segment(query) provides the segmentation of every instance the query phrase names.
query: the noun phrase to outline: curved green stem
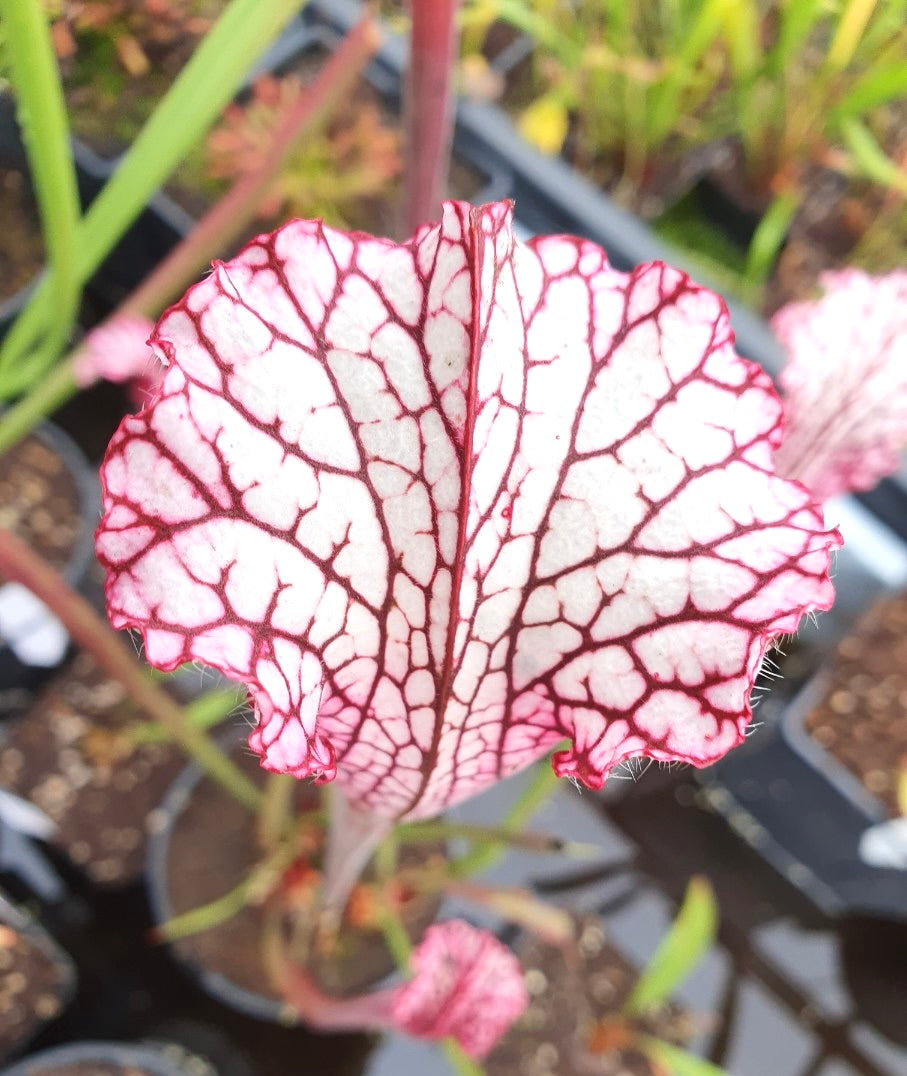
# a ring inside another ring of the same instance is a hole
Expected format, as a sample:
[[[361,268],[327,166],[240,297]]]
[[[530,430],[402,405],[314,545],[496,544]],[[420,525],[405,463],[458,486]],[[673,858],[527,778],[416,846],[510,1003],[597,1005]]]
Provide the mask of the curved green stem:
[[[247,700],[247,694],[244,689],[232,689],[214,689],[187,703],[183,708],[183,713],[188,724],[201,730],[206,730],[218,724]],[[171,738],[167,730],[155,722],[142,722],[130,727],[126,734],[129,743],[134,746],[165,742]],[[154,682],[157,677],[149,677]]]
[[[518,833],[541,805],[555,790],[560,780],[552,769],[550,758],[546,758],[537,764],[526,787],[505,815],[500,828],[502,833]],[[472,851],[449,864],[449,873],[454,877],[462,877],[487,870],[499,860],[506,847],[501,841]]]
[[[78,255],[76,237],[80,216],[77,182],[70,147],[69,130],[64,98],[50,36],[47,17],[39,0],[0,0],[5,40],[5,56],[8,63],[39,213],[48,269],[44,284],[54,317],[46,326],[41,350],[53,358],[62,350],[75,322],[82,284],[77,271]]]
[[[540,854],[560,854],[574,858],[592,858],[600,856],[601,849],[595,845],[570,841],[548,834],[535,832],[515,831],[511,828],[473,825],[466,823],[450,822],[441,820],[418,822],[402,825],[396,833],[401,843],[419,843],[443,840],[449,838],[463,838],[475,844],[505,845]]]
[[[213,928],[229,920],[250,903],[261,900],[273,889],[286,869],[291,865],[296,854],[295,844],[291,841],[284,841],[268,857],[257,864],[241,882],[221,897],[176,916],[157,926],[153,932],[156,941],[172,942]]]

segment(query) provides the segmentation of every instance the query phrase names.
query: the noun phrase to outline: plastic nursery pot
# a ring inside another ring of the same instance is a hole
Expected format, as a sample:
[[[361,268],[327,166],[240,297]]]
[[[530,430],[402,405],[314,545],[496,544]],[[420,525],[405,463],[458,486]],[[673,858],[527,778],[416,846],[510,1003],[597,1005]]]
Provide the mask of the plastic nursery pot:
[[[0,892],[0,1062],[13,1053],[22,1051],[43,1026],[60,1015],[74,995],[76,981],[75,966],[69,957],[37,922],[10,902]]]
[[[93,559],[93,533],[100,503],[96,475],[75,443],[59,429],[45,422],[0,458],[0,525],[14,532],[45,559],[75,588],[81,583]],[[27,706],[32,694],[65,659],[69,638],[51,613],[18,583],[4,582],[0,584],[0,715],[6,716]]]
[[[907,921],[907,820],[894,821],[900,816],[897,791],[901,771],[907,766],[907,590],[878,599],[839,644],[833,658],[786,712],[780,729],[793,750],[823,778],[827,791],[822,808],[822,830],[834,832],[834,846],[827,849],[831,862],[828,873],[855,913],[880,913],[877,892],[881,886],[891,893],[885,912]],[[816,844],[825,844],[817,833]]]
[[[146,883],[153,922],[159,924],[220,898],[240,884],[261,857],[256,846],[256,816],[191,764],[180,774],[164,798],[148,848]],[[203,991],[230,1008],[263,1021],[285,1024],[299,1023],[298,1017],[271,985],[262,960],[261,937],[265,919],[264,908],[247,904],[223,923],[171,943],[171,951]],[[395,967],[378,930],[362,931],[345,919],[339,930],[337,954],[306,961],[306,970],[326,994],[338,995],[363,993],[393,972]],[[415,898],[404,920],[411,939],[416,942],[436,916],[441,900]],[[235,762],[252,778],[262,782],[266,776],[238,736],[227,741]],[[299,884],[304,889],[311,874],[308,863],[298,860],[287,869],[282,885],[291,894]],[[298,782],[296,803],[299,810],[317,806],[317,790],[308,782]],[[411,865],[439,853],[439,846],[421,844],[412,858],[404,851],[402,861]]]
[[[191,226],[191,219],[168,200],[153,198],[105,259],[86,287],[87,294],[100,299],[105,306],[113,306],[123,299],[172,248]],[[0,179],[13,185],[19,201],[13,200],[6,212],[9,221],[4,216],[3,192],[0,190],[0,222],[3,226],[0,259],[4,278],[10,279],[10,267],[6,263],[12,255],[9,244],[22,241],[20,233],[31,217],[35,235],[30,263],[36,274],[42,267],[43,253],[37,216],[32,204],[25,152],[11,99],[0,95]],[[105,161],[77,139],[73,139],[72,149],[79,195],[83,210],[89,205],[115,170],[116,162]],[[0,339],[22,308],[32,288],[32,282],[25,281],[0,302]]]
[[[907,750],[907,592],[881,598],[839,642],[837,650],[788,705],[769,697],[757,713],[766,726],[701,778],[709,801],[747,842],[827,915],[836,918],[858,916],[907,923],[907,822],[896,819],[896,774]]]
[[[90,655],[81,651],[48,685],[25,715],[10,723],[0,749],[0,785],[42,810],[56,826],[46,839],[98,887],[121,886],[140,879],[144,868],[146,841],[159,800],[184,765],[184,757],[176,746],[165,739],[133,742],[129,732],[147,718],[125,694],[121,684],[104,673]]]
[[[149,1042],[137,1044],[98,1041],[68,1044],[43,1050],[0,1072],[0,1076],[216,1076],[214,1068],[204,1059],[174,1044]]]

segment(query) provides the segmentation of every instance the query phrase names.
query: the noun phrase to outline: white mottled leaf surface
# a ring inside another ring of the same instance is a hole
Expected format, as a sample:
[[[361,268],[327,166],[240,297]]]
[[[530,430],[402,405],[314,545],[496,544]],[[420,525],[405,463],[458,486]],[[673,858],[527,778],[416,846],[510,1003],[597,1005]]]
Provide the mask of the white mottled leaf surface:
[[[152,342],[169,364],[160,395],[146,410],[123,421],[104,462],[105,513],[97,538],[113,624],[141,628],[150,662],[165,669],[198,658],[249,685],[259,720],[250,742],[268,769],[338,780],[350,799],[388,817],[426,817],[527,765],[566,738],[572,745],[555,756],[556,770],[598,788],[616,762],[637,755],[707,764],[741,740],[750,715],[749,693],[765,648],[777,633],[794,631],[804,611],[830,606],[829,554],[839,541],[802,487],[773,474],[781,410],[767,377],[734,353],[724,303],[677,271],[656,263],[623,275],[588,241],[561,236],[515,243],[509,202],[479,208],[448,202],[443,219],[403,245],[298,221],[256,240],[164,314]]]

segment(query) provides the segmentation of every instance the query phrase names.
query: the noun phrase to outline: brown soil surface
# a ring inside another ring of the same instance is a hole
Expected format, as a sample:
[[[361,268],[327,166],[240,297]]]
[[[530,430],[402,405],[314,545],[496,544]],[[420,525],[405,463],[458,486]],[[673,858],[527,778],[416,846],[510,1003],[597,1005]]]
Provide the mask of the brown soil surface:
[[[212,782],[202,780],[174,824],[170,839],[166,884],[174,916],[178,915],[222,897],[239,884],[262,856],[256,845],[255,816]],[[263,907],[248,905],[223,924],[177,941],[173,947],[181,958],[215,972],[244,989],[279,1001],[279,995],[270,984],[262,959],[262,932],[265,916]],[[327,956],[295,954],[324,992],[336,995],[361,993],[395,969],[379,931],[362,930],[343,920],[334,949]],[[404,913],[411,939],[417,940],[437,914],[438,902],[431,898],[414,898],[405,906]],[[265,776],[256,759],[245,749],[235,759],[249,776],[262,782]],[[412,865],[438,853],[437,847],[419,845],[413,853],[403,852],[402,863]],[[309,782],[298,782],[297,805],[300,810],[312,808],[314,788]],[[304,925],[305,910],[299,906],[293,911],[297,926]]]
[[[533,942],[517,950],[523,967],[531,1005],[482,1066],[488,1076],[658,1076],[650,1061],[631,1045],[619,1021],[608,1024],[620,1011],[639,973],[607,940],[599,919],[590,916],[579,924],[577,949],[568,955],[563,950]],[[675,1044],[682,1044],[694,1031],[688,1016],[672,1005],[633,1023],[633,1028]]]
[[[14,169],[0,168],[0,255],[0,299],[8,299],[25,287],[41,269],[44,257],[42,240],[34,203],[27,180],[22,172]]]
[[[62,963],[36,939],[0,921],[0,1057],[31,1036],[40,1025],[56,1017],[60,1012],[71,987],[72,975],[70,968]]]
[[[906,591],[875,603],[861,620],[854,631],[840,643],[831,667],[825,693],[821,701],[806,717],[805,726],[811,736],[859,779],[867,791],[878,798],[892,817],[899,815],[896,793],[899,770],[907,765],[907,595]]]
[[[0,526],[13,531],[54,568],[59,570],[66,566],[82,527],[79,493],[75,480],[62,458],[36,435],[29,435],[0,458]]]
[[[0,785],[35,804],[51,818],[59,827],[50,840],[98,884],[122,884],[137,878],[143,870],[150,815],[185,762],[184,755],[168,743],[154,743],[132,748],[122,740],[125,732],[143,717],[126,697],[120,684],[104,675],[87,654],[80,654],[37,700],[30,712],[13,724],[0,751]]]

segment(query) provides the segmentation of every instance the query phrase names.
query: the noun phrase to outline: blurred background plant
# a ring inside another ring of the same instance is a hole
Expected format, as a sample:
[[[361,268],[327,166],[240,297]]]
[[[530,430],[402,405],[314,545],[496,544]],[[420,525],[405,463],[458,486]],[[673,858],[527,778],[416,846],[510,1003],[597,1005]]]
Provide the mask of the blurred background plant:
[[[647,1057],[655,1068],[680,1076],[722,1076],[723,1070],[703,1059],[687,1052],[663,1037],[667,1014],[667,1028],[673,1030],[677,1039],[687,1041],[695,1031],[696,1017],[670,1014],[669,1003],[675,992],[693,972],[715,941],[718,929],[719,911],[710,882],[703,876],[695,876],[689,882],[677,915],[646,966],[639,975],[617,1013],[597,1022],[589,1034],[588,1049],[590,1054],[603,1054],[615,1048],[635,1051]]]
[[[0,6],[3,19],[4,66],[12,86],[40,218],[46,261],[45,272],[0,347],[0,397],[12,398],[35,386],[59,360],[73,333],[84,285],[154,194],[231,100],[250,67],[299,8],[298,0],[233,0],[191,56],[118,163],[118,167],[85,213],[81,215],[74,164],[69,140],[70,124],[46,15],[37,1],[5,0]]]
[[[514,101],[522,134],[545,153],[567,152],[572,162],[613,185],[615,194],[628,203],[639,203],[658,154],[671,158],[709,137],[704,116],[727,65],[718,43],[725,0],[625,3],[620,0],[468,0],[463,11],[463,39],[466,56],[479,56],[494,25],[502,23],[529,36],[535,44]]]
[[[619,201],[650,218],[664,238],[689,251],[717,283],[759,306],[764,300],[771,308],[808,290],[820,269],[846,261],[877,272],[903,263],[907,241],[907,6],[903,0],[650,0],[637,4],[598,0],[464,0],[461,78],[465,92],[502,97],[526,138],[544,152],[563,155]],[[802,242],[787,256],[785,294],[766,288],[786,242],[799,232]],[[697,179],[708,179],[712,204],[704,211]],[[819,256],[807,248],[818,243],[824,248]],[[715,213],[715,187],[723,206]]]
[[[258,218],[278,222],[293,218],[311,219],[319,217],[332,226],[353,229],[374,227],[376,213],[382,215],[379,205],[393,194],[402,170],[401,132],[387,121],[375,101],[355,99],[351,106],[335,114],[327,125],[297,145],[285,162],[258,208]],[[186,168],[199,188],[215,199],[235,180],[256,170],[285,116],[293,110],[304,91],[302,81],[294,74],[259,77],[245,100],[231,104],[208,138],[203,152],[191,156]]]

